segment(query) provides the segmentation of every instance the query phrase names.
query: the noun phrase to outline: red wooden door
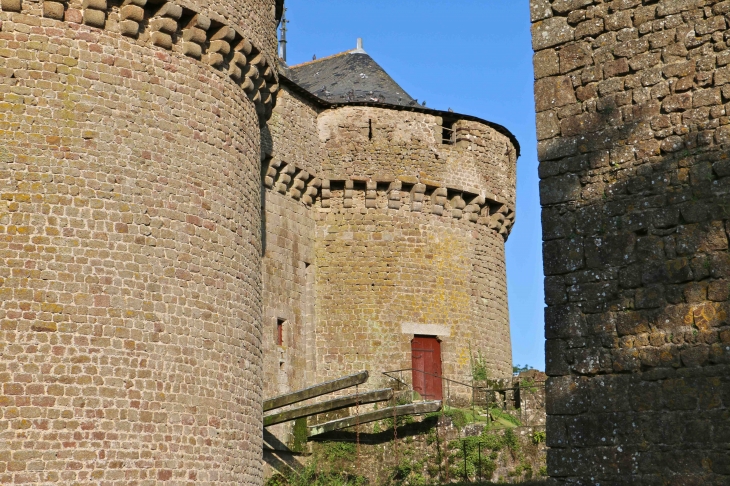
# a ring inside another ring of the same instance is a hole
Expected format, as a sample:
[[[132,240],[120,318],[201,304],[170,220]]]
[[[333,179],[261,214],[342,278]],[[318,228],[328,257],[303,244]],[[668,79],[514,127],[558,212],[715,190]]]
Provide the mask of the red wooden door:
[[[412,375],[413,389],[419,393],[424,400],[442,400],[442,382],[441,378],[442,370],[440,346],[440,342],[434,336],[417,336],[412,339]]]

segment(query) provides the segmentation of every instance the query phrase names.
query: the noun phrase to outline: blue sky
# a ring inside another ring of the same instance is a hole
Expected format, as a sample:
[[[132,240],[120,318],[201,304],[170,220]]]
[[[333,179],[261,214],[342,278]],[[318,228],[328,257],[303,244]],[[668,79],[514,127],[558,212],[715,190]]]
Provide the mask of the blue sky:
[[[411,96],[427,103],[429,107],[474,115],[504,125],[519,139],[522,151],[517,170],[517,222],[507,243],[508,286],[514,362],[544,370],[543,291],[540,216],[534,119],[532,54],[530,41],[528,0],[286,0],[288,24],[288,63],[292,65],[311,60],[313,54],[322,57],[354,48],[358,37],[364,38],[364,48]]]

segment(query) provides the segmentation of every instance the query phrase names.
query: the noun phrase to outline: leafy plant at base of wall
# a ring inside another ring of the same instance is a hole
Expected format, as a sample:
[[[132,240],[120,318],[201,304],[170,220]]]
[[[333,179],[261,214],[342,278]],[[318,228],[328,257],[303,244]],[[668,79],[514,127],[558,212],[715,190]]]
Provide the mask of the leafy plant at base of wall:
[[[401,459],[400,463],[395,466],[389,475],[388,479],[387,486],[426,486],[430,483],[423,474],[425,458],[419,461],[414,460],[408,455]]]
[[[471,436],[465,438],[454,440],[448,443],[447,461],[450,477],[459,478],[463,478],[465,469],[467,478],[476,478],[480,469],[483,477],[491,477],[497,466],[489,452],[490,447],[502,447],[501,441],[498,437],[492,436],[497,439],[488,439],[482,436]],[[479,452],[481,444],[481,458]],[[466,458],[464,455],[464,450],[466,450]]]
[[[466,409],[444,406],[440,412],[432,412],[425,415],[426,418],[431,418],[444,416],[450,418],[454,427],[461,428],[469,424],[480,422],[485,422],[486,418],[480,416],[471,409]]]
[[[323,459],[329,463],[333,463],[339,461],[345,461],[352,462],[356,457],[356,445],[349,442],[323,442],[320,447],[318,453]]]
[[[544,431],[536,431],[531,434],[531,439],[533,443],[533,444],[537,445],[543,442],[545,442],[546,438],[546,432]]]
[[[507,448],[514,454],[519,453],[520,449],[519,439],[512,429],[507,429],[504,434],[504,443]]]
[[[463,482],[453,483],[449,483],[449,486],[510,486],[516,483],[512,482],[505,483],[500,480],[499,482],[483,481],[485,482],[474,482],[470,481],[465,483]],[[523,486],[547,486],[547,483],[544,481],[518,481]]]
[[[414,422],[414,418],[410,415],[396,416],[396,421],[398,428]],[[381,420],[386,430],[393,428],[394,421],[393,417],[388,417],[388,418]]]
[[[395,417],[397,426],[400,427],[414,422],[413,416],[409,415],[404,415]],[[394,405],[396,406],[405,405],[413,402],[405,396],[398,396],[395,401]],[[386,429],[393,429],[394,420],[392,416],[382,420],[381,422]],[[393,406],[393,402],[389,402],[389,406]]]
[[[532,467],[529,463],[525,462],[521,462],[516,468],[508,473],[508,477],[516,477],[520,476],[525,475],[525,479],[531,479],[533,475]]]
[[[480,463],[482,477],[491,477],[497,467],[496,461],[499,456],[499,451],[506,448],[515,456],[521,456],[519,439],[512,429],[508,429],[501,435],[492,432],[486,427],[479,436],[472,436],[450,441],[447,446],[447,465],[451,477],[462,478],[464,474],[464,449],[466,445],[466,471],[469,478],[477,479]],[[532,473],[531,466],[522,460],[520,472],[514,475],[520,475],[528,470]],[[480,461],[480,448],[481,450],[481,464]]]
[[[471,366],[472,364],[472,376],[474,381],[483,381],[487,380],[489,376],[488,369],[486,361],[479,350],[477,355],[472,355]]]

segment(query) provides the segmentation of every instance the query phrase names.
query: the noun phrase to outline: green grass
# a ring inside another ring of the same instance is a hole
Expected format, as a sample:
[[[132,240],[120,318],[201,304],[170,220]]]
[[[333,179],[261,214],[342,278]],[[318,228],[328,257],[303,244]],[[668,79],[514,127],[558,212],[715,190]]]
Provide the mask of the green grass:
[[[525,482],[514,483],[492,482],[471,482],[447,483],[451,486],[506,486],[510,485],[517,484],[524,486],[546,486],[548,482],[544,481],[523,481]]]
[[[479,423],[489,423],[491,428],[512,428],[522,425],[519,419],[504,411],[498,408],[492,408],[488,411],[495,421],[490,421],[485,415],[481,415],[482,408],[459,408],[444,406],[443,410],[438,412],[433,412],[426,415],[427,418],[438,417],[442,415],[449,417],[455,427],[460,428],[470,424]]]

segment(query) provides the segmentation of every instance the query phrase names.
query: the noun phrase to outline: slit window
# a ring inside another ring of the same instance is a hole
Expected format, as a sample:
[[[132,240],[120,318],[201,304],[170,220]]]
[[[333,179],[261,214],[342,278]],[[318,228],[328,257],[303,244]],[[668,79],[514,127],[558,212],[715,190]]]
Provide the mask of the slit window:
[[[286,320],[282,319],[277,319],[276,336],[276,344],[279,346],[283,346],[284,342],[284,326],[286,322]]]
[[[371,140],[372,140],[373,136],[372,121],[373,120],[369,119],[369,124],[368,139]]]
[[[454,122],[453,120],[449,121],[445,120],[444,119],[442,127],[442,144],[453,145],[455,142],[455,137]]]

